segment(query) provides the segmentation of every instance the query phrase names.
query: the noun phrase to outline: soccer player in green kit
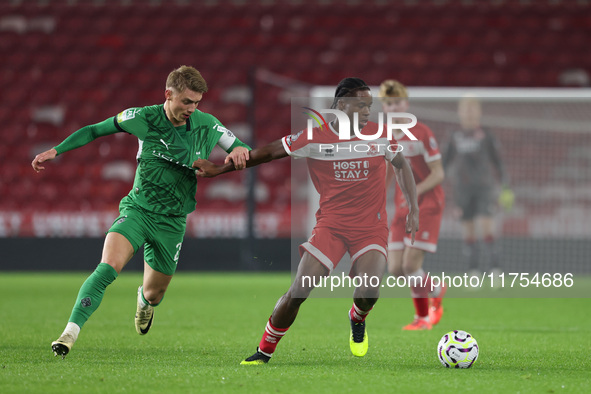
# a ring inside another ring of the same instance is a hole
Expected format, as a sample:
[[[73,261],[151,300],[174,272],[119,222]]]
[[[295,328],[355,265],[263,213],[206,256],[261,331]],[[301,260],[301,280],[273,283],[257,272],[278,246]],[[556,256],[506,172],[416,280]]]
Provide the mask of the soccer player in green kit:
[[[56,355],[66,356],[76,341],[81,328],[100,304],[107,286],[112,283],[137,250],[144,244],[144,272],[143,283],[138,290],[135,324],[137,333],[144,335],[150,330],[154,317],[154,309],[162,300],[177,265],[186,227],[186,216],[194,210],[197,182],[195,171],[191,166],[195,160],[208,157],[216,144],[229,153],[225,162],[232,161],[238,170],[244,168],[250,148],[239,140],[212,115],[197,110],[198,105],[207,89],[207,84],[199,72],[192,67],[183,66],[169,73],[166,83],[164,104],[128,109],[102,122],[81,128],[55,147],[37,155],[31,164],[36,172],[46,169],[41,164],[59,155],[87,144],[99,137],[126,131],[139,139],[138,164],[132,190],[120,201],[120,214],[107,233],[100,262],[95,270],[82,285],[67,325],[61,336],[52,343],[52,350]]]

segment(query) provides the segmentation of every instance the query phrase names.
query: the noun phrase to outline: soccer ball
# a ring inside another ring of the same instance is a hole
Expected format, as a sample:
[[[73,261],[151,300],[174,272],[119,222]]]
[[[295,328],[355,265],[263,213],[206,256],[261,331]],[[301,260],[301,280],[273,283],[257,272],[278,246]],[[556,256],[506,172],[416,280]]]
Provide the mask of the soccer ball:
[[[437,350],[438,358],[443,365],[448,368],[452,367],[457,368],[470,368],[477,359],[479,353],[479,349],[476,339],[466,332],[459,330],[455,330],[445,334],[438,343]]]

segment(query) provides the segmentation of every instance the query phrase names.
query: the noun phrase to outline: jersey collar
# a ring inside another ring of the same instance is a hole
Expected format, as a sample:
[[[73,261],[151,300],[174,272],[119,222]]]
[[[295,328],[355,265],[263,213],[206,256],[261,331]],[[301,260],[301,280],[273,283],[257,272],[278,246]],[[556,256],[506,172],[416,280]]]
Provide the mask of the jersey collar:
[[[186,123],[186,130],[188,133],[191,129],[190,118],[187,118]],[[164,109],[164,105],[162,105],[162,112],[165,118],[170,122],[173,127],[174,129],[175,127],[167,116],[165,111]]]

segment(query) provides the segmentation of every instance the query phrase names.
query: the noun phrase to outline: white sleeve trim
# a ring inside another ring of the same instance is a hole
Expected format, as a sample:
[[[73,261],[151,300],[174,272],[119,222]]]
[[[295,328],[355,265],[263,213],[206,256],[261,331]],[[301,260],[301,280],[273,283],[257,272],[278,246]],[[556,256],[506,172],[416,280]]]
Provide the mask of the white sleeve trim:
[[[428,156],[426,153],[424,160],[425,158],[425,162],[427,162],[427,163],[435,161],[441,159],[442,156],[441,153],[438,153],[432,156]]]
[[[214,129],[222,134],[220,138],[217,143],[220,147],[226,151],[232,146],[236,140],[236,138],[234,134],[228,129],[227,129],[219,124],[214,125]]]
[[[282,141],[283,148],[284,148],[287,154],[291,156],[292,154],[292,152],[290,148],[287,144],[286,139],[286,137],[282,137],[281,141]]]

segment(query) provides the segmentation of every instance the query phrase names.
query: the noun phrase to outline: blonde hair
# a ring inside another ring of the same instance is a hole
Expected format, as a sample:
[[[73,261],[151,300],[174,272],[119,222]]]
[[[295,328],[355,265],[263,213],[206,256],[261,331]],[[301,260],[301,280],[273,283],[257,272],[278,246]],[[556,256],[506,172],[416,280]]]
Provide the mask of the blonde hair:
[[[380,87],[379,96],[382,97],[391,97],[408,98],[408,93],[406,87],[401,83],[395,80],[391,79],[390,80],[386,80],[381,83]]]
[[[184,65],[172,71],[168,76],[166,83],[166,89],[172,89],[179,93],[183,92],[187,88],[194,92],[203,93],[207,92],[208,88],[206,82],[199,71],[192,67]]]

